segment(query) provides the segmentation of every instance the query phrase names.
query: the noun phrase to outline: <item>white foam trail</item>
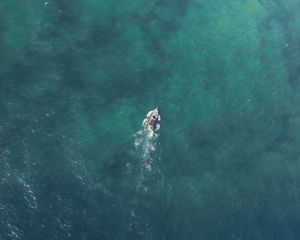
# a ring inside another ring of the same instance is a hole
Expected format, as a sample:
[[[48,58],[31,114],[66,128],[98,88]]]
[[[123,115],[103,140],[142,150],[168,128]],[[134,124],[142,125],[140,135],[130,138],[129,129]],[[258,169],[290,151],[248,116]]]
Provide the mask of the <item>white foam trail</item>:
[[[145,179],[146,181],[147,176],[151,175],[154,169],[153,170],[153,165],[154,161],[153,156],[157,148],[158,142],[158,134],[155,133],[150,135],[143,129],[139,131],[134,135],[134,143],[136,151],[136,152],[141,160],[139,163],[139,171],[137,184],[136,189],[138,191],[142,191],[147,192],[147,187],[144,183]]]
[[[161,159],[157,153],[159,145],[159,136],[156,132],[150,135],[147,131],[143,125],[141,129],[133,135],[134,141],[134,147],[135,149],[134,154],[137,161],[134,165],[127,163],[128,174],[135,174],[135,191],[138,195],[143,194],[149,194],[157,186],[152,184],[156,178],[156,174],[160,174],[160,170],[158,166],[158,161]],[[153,232],[151,224],[147,222],[142,222],[140,221],[142,217],[139,210],[138,205],[139,205],[138,198],[134,197],[131,202],[130,207],[125,210],[128,211],[128,220],[126,224],[129,230],[135,232],[139,235],[141,239],[148,240],[154,240],[152,233]]]

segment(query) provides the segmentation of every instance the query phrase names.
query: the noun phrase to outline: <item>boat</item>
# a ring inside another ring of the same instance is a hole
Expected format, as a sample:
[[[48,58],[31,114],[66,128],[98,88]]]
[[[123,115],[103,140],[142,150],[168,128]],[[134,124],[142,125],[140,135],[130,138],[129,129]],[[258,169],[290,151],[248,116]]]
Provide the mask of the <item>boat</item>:
[[[161,118],[159,109],[158,107],[153,110],[149,111],[146,116],[146,117],[143,122],[143,126],[150,136],[151,136],[155,133],[154,132],[160,129],[160,124]]]

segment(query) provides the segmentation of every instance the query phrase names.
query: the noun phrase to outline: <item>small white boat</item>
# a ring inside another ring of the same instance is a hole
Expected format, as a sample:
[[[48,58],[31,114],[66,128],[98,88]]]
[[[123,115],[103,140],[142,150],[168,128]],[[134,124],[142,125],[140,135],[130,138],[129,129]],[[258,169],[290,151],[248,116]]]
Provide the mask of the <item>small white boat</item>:
[[[153,110],[149,111],[144,120],[143,123],[144,128],[145,128],[150,136],[151,136],[155,133],[153,132],[159,130],[160,126],[161,117],[160,114],[159,109],[158,107]]]

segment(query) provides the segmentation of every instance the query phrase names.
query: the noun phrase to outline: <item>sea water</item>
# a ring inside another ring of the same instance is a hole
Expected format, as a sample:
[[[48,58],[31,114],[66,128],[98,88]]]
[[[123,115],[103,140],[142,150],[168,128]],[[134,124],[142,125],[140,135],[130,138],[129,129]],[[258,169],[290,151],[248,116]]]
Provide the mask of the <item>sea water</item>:
[[[0,6],[0,240],[94,239],[121,240],[189,240],[193,239],[296,240],[300,238],[300,176],[300,117],[299,113],[300,95],[300,4],[298,0],[214,0],[210,1],[188,0],[123,0],[63,0],[33,1],[1,0]],[[158,106],[161,110],[161,127],[152,138],[142,130],[141,123],[147,113]]]

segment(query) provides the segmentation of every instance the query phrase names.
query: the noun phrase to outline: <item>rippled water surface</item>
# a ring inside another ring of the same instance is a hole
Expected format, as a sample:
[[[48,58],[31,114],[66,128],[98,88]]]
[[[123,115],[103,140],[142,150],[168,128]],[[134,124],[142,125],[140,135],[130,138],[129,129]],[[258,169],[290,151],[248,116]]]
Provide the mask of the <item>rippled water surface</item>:
[[[210,1],[192,0],[65,0],[33,1],[1,0],[0,8],[0,240],[98,239],[117,240],[190,240],[194,239],[217,240],[296,240],[300,238],[300,109],[300,0],[214,0]],[[161,128],[152,138],[141,127],[146,112],[160,105],[162,118]]]

